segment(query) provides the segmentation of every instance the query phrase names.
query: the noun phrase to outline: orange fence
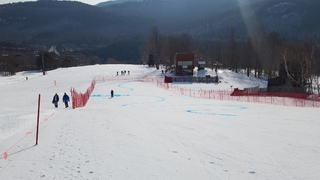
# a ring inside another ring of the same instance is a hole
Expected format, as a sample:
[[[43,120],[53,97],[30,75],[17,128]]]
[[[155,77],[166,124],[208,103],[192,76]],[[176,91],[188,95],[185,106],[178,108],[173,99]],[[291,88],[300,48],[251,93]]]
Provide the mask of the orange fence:
[[[163,83],[163,76],[145,76],[143,77],[115,77],[117,78],[111,77],[96,77],[92,82],[86,93],[82,94],[76,92],[74,88],[71,89],[72,103],[73,108],[81,107],[85,106],[85,105],[89,98],[94,88],[96,82],[101,83],[111,81],[117,81],[121,80],[130,81],[142,81],[146,82],[155,83],[159,87],[172,91],[179,94],[191,97],[207,99],[223,100],[234,101],[249,102],[270,104],[279,105],[291,106],[304,107],[320,107],[320,103],[319,98],[311,99],[306,99],[287,97],[280,97],[276,95],[270,94],[265,94],[262,96],[253,95],[231,96],[232,91],[222,90],[206,90],[200,89],[186,88],[176,85],[169,83]]]
[[[248,102],[259,103],[279,105],[289,106],[306,107],[320,107],[319,97],[311,99],[302,98],[299,96],[295,98],[289,97],[282,97],[275,94],[265,94],[262,96],[253,95],[231,96],[232,91],[222,90],[199,90],[191,88],[185,88],[169,83],[165,83],[160,81],[155,77],[145,77],[144,80],[146,82],[152,82],[157,84],[157,86],[177,93],[179,94],[197,98],[211,99],[220,100],[235,101]]]
[[[90,85],[85,93],[80,93],[75,90],[75,88],[71,88],[70,93],[71,91],[72,103],[72,108],[74,109],[80,107],[84,107],[89,99],[92,92],[93,92],[96,83],[100,83],[114,81],[137,81],[141,80],[141,77],[130,76],[118,76],[114,77],[110,76],[102,76],[98,77],[95,77],[92,81],[91,85]]]
[[[229,95],[234,96],[268,96],[285,97],[289,97],[299,99],[306,99],[312,94],[304,93],[286,92],[269,92],[256,90],[240,90],[237,88],[235,88],[233,92]]]
[[[73,110],[74,109],[80,107],[84,107],[89,99],[91,94],[94,89],[96,82],[95,80],[92,80],[91,85],[90,85],[85,93],[79,93],[73,88],[71,88],[72,105]]]

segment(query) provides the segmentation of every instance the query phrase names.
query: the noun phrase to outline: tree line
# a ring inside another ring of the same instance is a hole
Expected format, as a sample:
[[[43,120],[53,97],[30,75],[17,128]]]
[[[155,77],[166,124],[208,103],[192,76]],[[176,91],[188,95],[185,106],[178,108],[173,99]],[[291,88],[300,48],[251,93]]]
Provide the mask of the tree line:
[[[168,68],[174,64],[174,57],[175,53],[189,53],[193,52],[196,56],[196,60],[201,59],[205,60],[208,67],[213,68],[218,65],[236,72],[245,71],[248,76],[253,73],[255,77],[259,78],[263,75],[269,78],[279,76],[279,72],[280,66],[283,66],[288,76],[288,86],[297,87],[304,87],[311,86],[312,83],[319,86],[320,64],[320,49],[317,42],[318,36],[312,36],[302,40],[290,41],[283,38],[276,32],[266,32],[261,28],[257,28],[251,31],[248,37],[240,38],[237,35],[237,28],[231,27],[227,30],[229,35],[225,40],[216,39],[198,40],[192,37],[190,34],[184,33],[173,35],[162,35],[156,26],[150,29],[149,34],[144,44],[140,50],[142,58],[145,64],[154,65],[158,67],[160,64],[164,65]]]
[[[239,37],[236,27],[231,27],[227,29],[228,39],[213,39],[199,40],[187,33],[173,34],[162,35],[155,25],[151,29],[145,40],[140,47],[137,42],[134,46],[130,46],[130,49],[139,48],[142,62],[151,66],[156,66],[163,65],[169,68],[174,64],[174,57],[176,53],[195,53],[197,60],[201,59],[206,61],[207,67],[212,68],[220,67],[232,70],[232,71],[245,73],[249,76],[251,74],[258,78],[265,76],[269,78],[279,76],[281,67],[286,72],[289,86],[296,87],[306,87],[316,84],[319,86],[320,65],[320,49],[317,42],[318,36],[311,36],[302,40],[289,41],[280,36],[278,32],[266,32],[261,28],[257,28],[251,31],[248,37]],[[93,54],[87,55],[77,52],[64,52],[58,56],[51,52],[43,51],[36,54],[31,50],[21,50],[20,46],[13,49],[1,49],[0,60],[0,71],[11,74],[21,71],[28,70],[51,70],[60,67],[71,67],[73,66],[121,62],[117,58],[105,60]],[[127,45],[133,42],[126,41]]]
[[[47,71],[55,69],[62,67],[70,67],[87,65],[98,64],[102,62],[101,58],[94,56],[88,56],[81,53],[73,52],[64,53],[61,55],[57,55],[56,53],[47,51],[16,50],[15,50],[0,50],[0,74],[7,76],[16,74],[17,72],[26,71]]]

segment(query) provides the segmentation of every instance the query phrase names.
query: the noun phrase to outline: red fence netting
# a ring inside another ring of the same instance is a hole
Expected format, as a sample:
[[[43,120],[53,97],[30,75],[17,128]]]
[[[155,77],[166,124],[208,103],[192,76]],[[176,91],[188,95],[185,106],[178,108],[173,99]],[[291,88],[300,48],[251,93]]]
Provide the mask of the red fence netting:
[[[92,81],[91,85],[84,94],[77,92],[73,87],[71,90],[72,101],[72,105],[73,109],[85,106],[95,86],[96,82],[101,83],[109,81],[117,81],[121,80],[132,81],[142,81],[146,82],[155,83],[159,87],[175,92],[182,95],[198,98],[209,99],[221,100],[234,101],[249,102],[269,104],[290,106],[305,107],[320,107],[320,99],[319,95],[316,95],[316,98],[309,99],[305,94],[277,93],[256,93],[258,92],[242,93],[241,95],[235,94],[231,91],[225,90],[206,90],[200,89],[186,88],[168,83],[163,82],[158,76],[146,76],[142,77],[97,77]]]
[[[235,101],[247,102],[260,103],[278,105],[290,106],[303,107],[320,107],[320,99],[319,95],[311,95],[300,93],[256,93],[258,92],[245,93],[234,95],[232,91],[222,90],[205,90],[201,89],[199,90],[190,88],[186,88],[168,83],[158,81],[153,77],[147,77],[143,79],[146,82],[156,82],[157,86],[168,90],[173,91],[179,94],[197,98],[210,99],[220,100]],[[311,96],[317,96],[317,98],[309,98]]]
[[[84,107],[89,99],[91,94],[94,89],[96,82],[95,80],[92,80],[91,85],[90,85],[85,93],[79,93],[73,88],[71,88],[71,92],[72,102],[72,108],[74,109],[80,107]]]

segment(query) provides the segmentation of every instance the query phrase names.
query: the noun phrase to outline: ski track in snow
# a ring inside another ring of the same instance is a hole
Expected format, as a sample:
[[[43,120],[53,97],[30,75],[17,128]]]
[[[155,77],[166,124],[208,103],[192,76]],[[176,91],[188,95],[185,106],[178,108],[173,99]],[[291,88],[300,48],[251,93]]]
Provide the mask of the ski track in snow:
[[[221,108],[221,105],[217,106],[212,106],[212,104],[206,104],[200,106],[202,106],[208,107],[206,108],[208,109],[202,107],[197,110],[198,109],[190,109],[186,110],[187,113],[200,114],[207,114],[217,116],[237,116],[236,114],[232,114],[228,113],[231,110],[244,110],[248,109],[248,107],[242,106],[238,106],[234,105],[230,106],[222,106]],[[120,106],[129,107],[127,106],[143,105],[148,104],[159,103],[164,101],[166,100],[162,97],[155,96],[139,95],[135,95],[136,97],[140,96],[139,101],[134,103],[127,104],[123,104]],[[130,91],[134,91],[134,88],[125,85],[129,85],[129,82],[124,83],[118,84],[118,87],[120,87]],[[110,97],[110,95],[96,94],[90,96],[95,97],[102,97],[102,98],[106,97]],[[142,102],[141,99],[150,99],[146,97],[152,97],[157,98],[151,101],[146,101]],[[116,94],[115,97],[128,96],[132,96],[132,94],[124,94],[126,95],[120,94]],[[201,105],[197,104],[199,105],[191,105],[196,107]],[[220,113],[222,112],[220,111],[225,111],[226,113]],[[208,108],[209,106],[210,108],[209,110]]]

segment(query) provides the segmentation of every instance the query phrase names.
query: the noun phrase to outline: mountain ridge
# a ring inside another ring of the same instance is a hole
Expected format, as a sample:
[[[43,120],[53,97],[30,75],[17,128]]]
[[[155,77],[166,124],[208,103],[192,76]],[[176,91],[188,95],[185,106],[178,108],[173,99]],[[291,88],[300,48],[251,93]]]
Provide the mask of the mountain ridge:
[[[23,44],[31,44],[39,46],[48,45],[56,45],[58,49],[65,49],[94,50],[112,46],[119,47],[119,42],[124,43],[133,41],[136,46],[134,59],[138,59],[138,49],[148,35],[151,27],[156,26],[162,34],[173,34],[188,33],[197,40],[216,39],[227,40],[229,36],[227,32],[230,27],[234,27],[239,39],[247,37],[248,33],[257,27],[261,27],[267,32],[277,32],[285,38],[292,40],[302,39],[311,36],[320,34],[320,27],[316,22],[320,17],[320,13],[316,11],[320,6],[320,2],[309,0],[305,1],[299,0],[290,1],[282,0],[258,0],[254,1],[220,0],[183,0],[175,1],[159,0],[160,1],[131,1],[101,4],[93,6],[79,2],[69,1],[44,1],[17,3],[0,5],[0,40],[4,42],[15,42]],[[131,50],[132,46],[128,47],[121,45],[123,49],[118,52]],[[103,55],[105,59],[109,55]]]

